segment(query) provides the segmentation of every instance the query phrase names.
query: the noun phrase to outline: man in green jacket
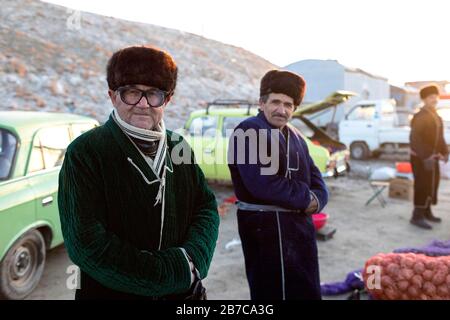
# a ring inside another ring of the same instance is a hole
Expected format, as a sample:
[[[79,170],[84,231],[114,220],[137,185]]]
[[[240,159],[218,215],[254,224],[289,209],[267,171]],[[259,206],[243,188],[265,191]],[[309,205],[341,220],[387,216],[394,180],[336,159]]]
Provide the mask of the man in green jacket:
[[[219,219],[215,197],[209,188],[189,146],[179,135],[165,129],[163,118],[164,111],[174,93],[177,77],[177,67],[170,54],[155,48],[142,46],[125,48],[113,54],[107,65],[108,94],[114,107],[111,115],[105,124],[81,135],[68,148],[60,174],[58,200],[62,229],[67,250],[72,261],[80,267],[80,286],[75,295],[75,299],[147,299],[158,300],[201,299],[206,297],[200,281],[206,277],[214,251],[218,234]]]

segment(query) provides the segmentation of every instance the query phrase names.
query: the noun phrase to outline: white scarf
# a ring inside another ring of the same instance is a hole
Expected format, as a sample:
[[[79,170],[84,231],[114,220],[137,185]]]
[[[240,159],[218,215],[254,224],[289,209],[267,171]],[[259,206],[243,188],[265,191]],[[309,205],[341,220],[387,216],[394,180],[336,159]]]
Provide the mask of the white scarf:
[[[115,108],[113,109],[112,116],[115,121],[125,134],[132,137],[146,141],[152,142],[159,141],[158,149],[155,157],[151,164],[149,164],[152,169],[157,176],[162,176],[162,168],[164,168],[167,149],[167,145],[165,125],[163,120],[156,126],[156,130],[151,130],[139,128],[131,125],[122,120],[119,115]]]
[[[139,128],[131,125],[121,119],[116,109],[113,109],[112,118],[126,135],[150,142],[159,141],[158,149],[154,160],[153,161],[148,157],[144,155],[130,138],[130,140],[147,162],[154,173],[157,179],[152,181],[148,180],[136,164],[128,156],[128,160],[140,173],[148,185],[159,182],[160,186],[156,196],[154,206],[161,202],[161,221],[159,245],[158,249],[160,249],[162,244],[162,237],[165,213],[165,196],[166,174],[166,170],[173,172],[173,164],[171,165],[172,169],[166,166],[167,140],[165,125],[163,119],[156,127],[157,131]]]

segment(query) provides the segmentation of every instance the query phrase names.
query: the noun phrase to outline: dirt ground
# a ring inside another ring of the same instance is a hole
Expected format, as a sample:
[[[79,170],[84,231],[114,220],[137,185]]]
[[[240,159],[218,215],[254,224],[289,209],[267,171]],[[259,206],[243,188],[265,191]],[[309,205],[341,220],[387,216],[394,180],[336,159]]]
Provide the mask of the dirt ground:
[[[329,226],[338,229],[333,238],[327,241],[318,241],[321,278],[322,282],[342,281],[348,272],[362,267],[367,259],[380,252],[389,252],[397,248],[409,246],[423,246],[433,239],[446,240],[450,239],[450,180],[442,180],[439,195],[439,203],[434,209],[434,213],[443,218],[443,222],[435,225],[432,231],[421,230],[408,223],[412,209],[412,202],[389,198],[386,189],[383,194],[388,203],[384,209],[376,200],[366,207],[365,203],[372,193],[368,181],[364,177],[369,167],[393,166],[394,162],[390,158],[369,162],[356,162],[352,164],[354,170],[349,176],[326,181],[330,191],[330,200],[324,211],[330,215]],[[208,277],[204,282],[209,299],[249,299],[249,292],[244,267],[244,263],[241,246],[237,244],[227,247],[225,246],[239,239],[234,205],[230,205],[225,215],[222,217],[218,242]],[[66,282],[69,275],[66,272],[71,263],[66,254],[65,250],[63,246],[49,252],[45,273],[37,289],[30,295],[28,299],[73,299],[75,291],[67,289]],[[216,193],[219,203],[233,195],[232,187],[220,185],[210,185]],[[345,298],[345,295],[333,298]]]

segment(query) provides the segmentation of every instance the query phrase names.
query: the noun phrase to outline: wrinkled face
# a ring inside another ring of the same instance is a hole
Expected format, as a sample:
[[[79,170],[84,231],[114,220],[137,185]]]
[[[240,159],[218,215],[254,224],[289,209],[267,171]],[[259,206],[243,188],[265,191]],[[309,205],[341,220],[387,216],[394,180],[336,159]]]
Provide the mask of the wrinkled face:
[[[270,93],[267,98],[268,99],[264,102],[262,98],[260,101],[260,108],[263,112],[268,122],[273,126],[280,129],[284,127],[288,122],[291,119],[292,115],[296,108],[294,105],[294,101],[292,97],[279,93]]]
[[[170,97],[166,97],[162,106],[158,107],[151,107],[144,95],[140,100],[134,99],[142,94],[136,90],[135,91],[131,90],[121,92],[109,90],[108,93],[114,107],[117,111],[121,119],[127,123],[133,126],[144,129],[154,129],[163,117],[165,107],[170,100]],[[136,84],[138,85],[130,85],[126,87],[132,89],[134,88],[146,91],[153,89],[156,89],[149,86]],[[127,96],[124,95],[128,95],[131,102],[134,103],[138,101],[135,105],[126,104],[123,100],[127,101]],[[152,97],[148,93],[148,98],[152,104]]]
[[[439,101],[439,95],[435,94],[431,94],[433,95],[429,95],[424,99],[423,100],[425,106],[428,107],[436,108],[437,105]]]

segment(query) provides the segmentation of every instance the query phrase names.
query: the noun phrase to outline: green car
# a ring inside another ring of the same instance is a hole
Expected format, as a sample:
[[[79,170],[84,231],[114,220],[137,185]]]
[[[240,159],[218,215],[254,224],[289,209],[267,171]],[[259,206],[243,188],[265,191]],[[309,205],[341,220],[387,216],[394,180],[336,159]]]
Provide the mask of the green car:
[[[96,120],[86,117],[69,114],[19,111],[0,111],[0,299],[21,299],[28,295],[37,285],[43,272],[47,250],[63,243],[57,203],[58,176],[67,145],[80,134],[89,130],[98,125]]]
[[[194,151],[197,160],[207,179],[225,182],[230,182],[231,178],[227,163],[227,153],[229,138],[232,131],[237,125],[248,117],[255,116],[258,112],[257,105],[248,101],[238,100],[217,100],[208,104],[206,108],[192,112],[185,125],[183,135]],[[349,171],[349,153],[345,145],[329,136],[326,132],[314,125],[306,116],[338,105],[354,94],[341,91],[333,94],[323,101],[314,104],[303,106],[296,111],[290,123],[298,129],[307,143],[312,159],[321,172],[323,177],[336,177]]]

